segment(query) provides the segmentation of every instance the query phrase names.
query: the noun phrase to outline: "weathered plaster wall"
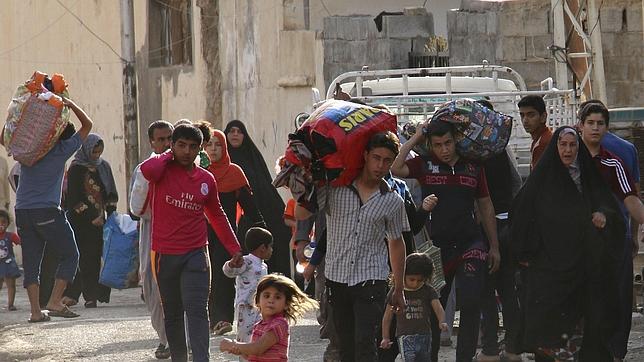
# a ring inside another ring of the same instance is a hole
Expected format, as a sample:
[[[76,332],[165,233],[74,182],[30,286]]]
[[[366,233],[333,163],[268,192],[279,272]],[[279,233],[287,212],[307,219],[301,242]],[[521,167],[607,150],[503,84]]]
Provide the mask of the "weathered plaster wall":
[[[119,58],[106,46],[88,32],[77,20],[55,1],[5,0],[0,15],[0,102],[7,106],[17,85],[29,78],[36,69],[50,74],[62,73],[69,84],[70,95],[89,115],[94,121],[93,132],[100,134],[106,143],[103,157],[111,163],[120,197],[118,211],[125,212],[126,189],[122,113],[122,68]],[[120,42],[119,1],[80,1],[60,0],[120,54]],[[0,154],[6,156],[4,148],[0,146]],[[79,126],[77,119],[72,116],[73,122]],[[9,158],[9,165],[13,165],[13,159]]]
[[[148,46],[148,1],[135,1],[135,24],[137,59],[138,87],[139,118],[140,124],[140,156],[143,160],[151,151],[147,138],[147,128],[150,123],[159,119],[163,119],[173,123],[182,118],[197,120],[207,118],[207,97],[211,96],[215,98],[217,93],[210,95],[206,91],[206,85],[209,75],[202,53],[202,33],[219,25],[213,18],[205,18],[210,22],[202,24],[201,8],[197,6],[196,1],[192,1],[192,37],[193,61],[192,65],[181,65],[152,68],[148,67],[148,61],[150,54],[154,56],[159,53]]]
[[[296,30],[284,30],[283,16],[284,8],[282,0],[268,0],[260,2],[249,0],[221,0],[220,5],[220,53],[222,101],[222,117],[225,123],[233,119],[239,119],[247,125],[252,138],[262,152],[269,167],[284,150],[287,143],[287,135],[294,130],[293,119],[301,111],[309,111],[312,103],[311,87],[322,87],[319,67],[316,60],[322,58],[319,35],[316,31]]]

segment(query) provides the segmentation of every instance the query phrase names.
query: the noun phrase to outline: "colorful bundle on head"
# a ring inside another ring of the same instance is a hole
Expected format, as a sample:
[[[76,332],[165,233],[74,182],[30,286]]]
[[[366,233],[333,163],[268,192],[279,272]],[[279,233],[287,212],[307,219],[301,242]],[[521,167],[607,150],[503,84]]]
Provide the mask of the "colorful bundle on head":
[[[17,88],[8,108],[8,116],[4,128],[4,143],[8,153],[23,165],[31,166],[50,151],[69,122],[70,110],[63,105],[62,97],[68,97],[67,85],[62,74],[55,74],[51,77],[44,73],[36,71],[31,78]]]
[[[504,151],[510,138],[512,127],[512,117],[490,109],[472,99],[460,99],[445,103],[435,112],[430,122],[443,121],[453,124],[455,130],[456,148],[460,156],[477,161],[483,161]]]
[[[292,146],[287,149],[285,156],[290,163],[305,166],[311,165],[313,180],[337,186],[348,185],[358,174],[364,163],[363,152],[370,137],[379,132],[388,131],[396,133],[397,129],[396,116],[384,110],[356,103],[339,100],[328,100],[314,111],[294,135],[290,137],[292,141],[295,139],[304,144],[311,154],[311,159],[306,160],[299,156]]]

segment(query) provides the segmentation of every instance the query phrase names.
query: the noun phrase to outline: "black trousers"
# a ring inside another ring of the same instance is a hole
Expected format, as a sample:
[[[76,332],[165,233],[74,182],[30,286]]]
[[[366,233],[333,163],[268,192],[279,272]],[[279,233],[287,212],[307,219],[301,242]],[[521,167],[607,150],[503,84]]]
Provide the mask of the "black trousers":
[[[625,240],[624,252],[617,275],[618,299],[618,307],[614,314],[617,324],[617,330],[610,341],[610,346],[614,357],[623,359],[627,352],[627,346],[631,328],[632,318],[633,288],[633,265],[631,240]]]
[[[101,266],[101,260],[103,249],[103,228],[95,226],[90,223],[70,218],[70,223],[74,231],[75,236],[79,252],[79,266],[73,283],[68,286],[64,295],[78,301],[81,291],[85,301],[99,301],[105,303],[109,302],[111,292],[110,288],[99,283],[99,278]]]
[[[229,260],[231,256],[221,243],[212,229],[208,224],[209,247],[209,251],[212,275],[208,303],[209,315],[211,327],[218,322],[223,321],[233,323],[234,319],[235,279],[224,275],[222,268],[225,262]]]
[[[210,266],[207,248],[203,247],[181,255],[153,254],[153,267],[159,288],[164,313],[165,327],[172,360],[181,362],[188,361],[184,320],[184,311],[187,317],[188,327],[194,362],[200,362],[209,361],[209,326],[207,306],[210,286]]]
[[[482,337],[483,353],[487,355],[495,355],[499,353],[497,336],[498,326],[498,312],[494,289],[498,292],[501,301],[505,335],[505,351],[517,354],[521,352],[520,337],[520,317],[518,297],[516,286],[517,263],[510,250],[507,236],[509,227],[507,220],[497,220],[497,224],[500,246],[501,264],[499,269],[496,273],[487,275],[489,292],[488,298],[483,300],[482,311]]]
[[[460,311],[460,320],[456,351],[456,362],[471,362],[476,352],[479,330],[482,299],[489,298],[490,289],[486,287],[486,275],[488,271],[486,261],[476,257],[470,257],[465,253],[454,274],[446,275],[446,285],[441,289],[440,298],[441,304],[446,307],[452,284],[456,279],[456,298]],[[432,313],[432,336],[438,336],[432,339],[431,357],[433,361],[437,361],[440,344],[440,329]],[[447,265],[447,260],[452,260],[459,252],[455,249],[441,248],[442,262]]]
[[[333,309],[333,319],[339,338],[341,362],[372,362],[378,360],[378,347],[376,343],[379,338],[377,333],[382,322],[386,293],[386,282],[382,280],[370,280],[351,287],[343,283],[338,283],[327,279],[326,284],[330,303]]]

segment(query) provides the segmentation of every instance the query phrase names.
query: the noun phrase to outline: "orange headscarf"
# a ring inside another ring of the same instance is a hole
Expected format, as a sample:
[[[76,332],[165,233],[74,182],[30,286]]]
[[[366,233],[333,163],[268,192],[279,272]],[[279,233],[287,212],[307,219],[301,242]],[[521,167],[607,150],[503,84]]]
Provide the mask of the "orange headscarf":
[[[213,130],[213,137],[216,137],[220,142],[222,150],[222,157],[216,162],[212,162],[208,169],[214,176],[217,183],[218,192],[231,192],[239,189],[245,186],[249,186],[249,183],[242,169],[237,165],[232,163],[228,153],[225,134],[219,130]]]

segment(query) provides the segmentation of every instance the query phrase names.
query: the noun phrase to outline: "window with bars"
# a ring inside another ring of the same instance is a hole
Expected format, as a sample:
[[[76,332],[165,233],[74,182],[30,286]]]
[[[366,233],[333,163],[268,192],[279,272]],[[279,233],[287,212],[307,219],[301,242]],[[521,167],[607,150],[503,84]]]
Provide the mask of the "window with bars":
[[[192,0],[149,0],[148,15],[148,58],[150,67],[161,67],[177,65],[192,65],[193,61],[192,46],[193,48],[192,9]]]

